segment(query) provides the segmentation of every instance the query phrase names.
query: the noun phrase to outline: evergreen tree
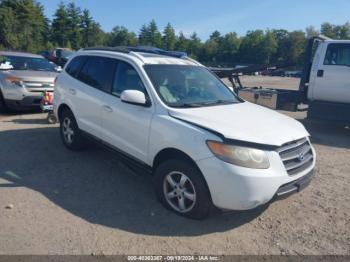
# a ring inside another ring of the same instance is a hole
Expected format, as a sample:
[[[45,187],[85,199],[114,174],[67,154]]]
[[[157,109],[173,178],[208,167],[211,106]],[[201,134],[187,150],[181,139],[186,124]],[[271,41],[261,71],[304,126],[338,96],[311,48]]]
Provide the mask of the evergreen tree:
[[[140,45],[143,45],[156,47],[161,48],[162,46],[162,37],[160,32],[159,31],[155,21],[153,19],[147,26],[145,25],[142,26],[140,30],[139,37],[139,41]]]
[[[138,40],[139,44],[142,45],[146,45],[150,44],[148,42],[148,29],[146,25],[144,23],[141,28],[139,33]]]
[[[163,49],[168,50],[174,50],[176,42],[176,37],[174,28],[172,27],[170,23],[168,23],[164,29],[163,34],[162,41],[162,45]]]
[[[66,10],[68,21],[67,20],[68,38],[72,48],[75,50],[79,49],[81,46],[81,34],[80,30],[81,20],[81,10],[80,8],[76,6],[74,2],[70,2],[67,7]]]
[[[4,0],[0,2],[0,39],[1,43],[5,48],[27,50],[36,52],[45,45],[45,29],[47,20],[44,15],[43,8],[39,3],[33,0]]]
[[[202,47],[202,45],[201,41],[195,32],[192,34],[187,42],[188,43],[187,46],[186,50],[189,56],[193,58],[194,59],[198,59],[200,54],[200,51]]]
[[[162,39],[161,34],[159,31],[156,23],[155,20],[152,20],[149,25],[148,27],[148,31],[149,37],[148,41],[150,45],[156,47],[161,48],[162,46]]]
[[[182,32],[180,32],[175,45],[175,49],[179,51],[187,52],[188,47],[189,43],[189,41]]]
[[[69,18],[67,13],[66,8],[63,2],[61,2],[58,7],[54,15],[54,18],[52,22],[52,41],[56,44],[61,47],[67,47],[69,43],[69,32],[68,28],[69,22]]]
[[[111,33],[108,34],[107,44],[110,46],[136,46],[138,41],[136,36],[135,33],[131,32],[128,31],[125,27],[121,26],[117,26],[113,28]]]

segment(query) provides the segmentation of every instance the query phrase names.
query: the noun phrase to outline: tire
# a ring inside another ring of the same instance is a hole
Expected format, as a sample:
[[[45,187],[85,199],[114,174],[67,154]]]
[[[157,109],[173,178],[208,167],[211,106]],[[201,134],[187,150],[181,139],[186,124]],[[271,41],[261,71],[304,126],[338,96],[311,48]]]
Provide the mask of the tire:
[[[49,112],[47,116],[47,120],[49,124],[56,124],[57,122],[57,120],[54,114],[52,113],[54,112]]]
[[[0,113],[5,113],[9,110],[8,109],[6,104],[2,93],[0,89]]]
[[[60,132],[63,143],[67,148],[74,151],[83,149],[86,145],[86,141],[82,134],[81,130],[79,129],[75,118],[73,114],[70,110],[64,110],[61,115],[60,120]]]
[[[173,159],[174,160],[168,160],[158,166],[154,175],[154,183],[156,196],[164,206],[178,214],[189,218],[201,220],[206,218],[209,215],[212,205],[210,194],[205,181],[201,173],[195,165],[189,161]]]

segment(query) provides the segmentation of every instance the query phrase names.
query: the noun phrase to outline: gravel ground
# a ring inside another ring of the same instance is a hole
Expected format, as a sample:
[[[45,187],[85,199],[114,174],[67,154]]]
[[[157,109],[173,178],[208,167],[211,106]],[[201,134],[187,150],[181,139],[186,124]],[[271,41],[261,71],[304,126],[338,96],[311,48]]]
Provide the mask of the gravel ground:
[[[350,255],[350,130],[325,124],[306,121],[304,113],[290,114],[304,123],[311,134],[318,156],[316,175],[310,185],[303,191],[288,198],[272,203],[268,206],[250,211],[217,214],[204,221],[194,221],[180,217],[164,209],[156,200],[152,190],[151,178],[146,174],[134,173],[121,163],[114,154],[104,149],[94,146],[82,152],[71,152],[65,149],[60,140],[57,125],[46,124],[45,114],[5,115],[0,117],[0,254],[346,254]]]

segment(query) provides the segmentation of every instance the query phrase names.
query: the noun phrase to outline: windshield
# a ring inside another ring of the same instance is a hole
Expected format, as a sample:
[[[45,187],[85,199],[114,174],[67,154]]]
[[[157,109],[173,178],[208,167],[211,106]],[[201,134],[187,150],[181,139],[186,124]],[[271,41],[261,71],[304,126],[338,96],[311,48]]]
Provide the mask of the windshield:
[[[228,104],[240,102],[231,90],[226,86],[207,69],[200,66],[178,65],[163,65],[145,65],[144,67],[153,84],[161,98],[167,105],[174,107],[196,107],[223,104]]]
[[[32,57],[16,56],[0,55],[0,69],[15,70],[24,70],[45,71],[49,71],[51,72],[56,71],[55,66],[56,65],[52,64],[45,59],[43,58]]]

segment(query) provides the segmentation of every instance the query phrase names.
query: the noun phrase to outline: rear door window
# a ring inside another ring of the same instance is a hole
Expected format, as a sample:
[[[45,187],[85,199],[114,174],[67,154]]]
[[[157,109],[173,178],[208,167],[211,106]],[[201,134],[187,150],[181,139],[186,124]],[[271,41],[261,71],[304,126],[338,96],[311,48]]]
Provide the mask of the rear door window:
[[[103,57],[99,57],[89,56],[88,59],[80,71],[77,78],[88,85],[106,92],[110,92],[111,90],[115,70],[117,64],[117,60],[111,58]]]
[[[325,58],[324,65],[333,65],[350,66],[350,44],[329,44],[327,50]]]
[[[82,66],[86,60],[88,58],[85,56],[78,56],[74,58],[73,58],[67,66],[65,70],[67,73],[73,77],[76,77],[79,71],[79,70]]]

